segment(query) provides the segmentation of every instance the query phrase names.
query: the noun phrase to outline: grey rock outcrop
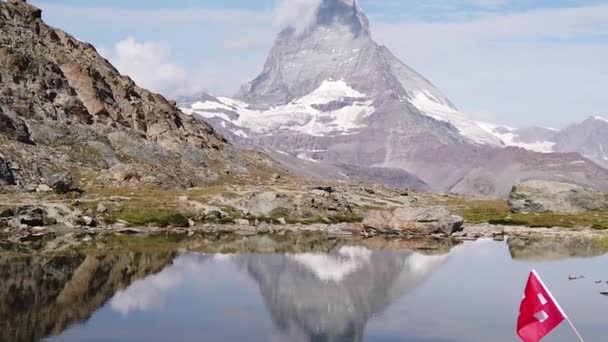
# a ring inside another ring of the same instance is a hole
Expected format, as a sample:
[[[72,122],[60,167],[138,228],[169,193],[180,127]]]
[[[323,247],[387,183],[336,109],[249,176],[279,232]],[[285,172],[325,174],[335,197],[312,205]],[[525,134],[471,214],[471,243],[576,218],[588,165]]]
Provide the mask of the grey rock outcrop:
[[[449,236],[461,229],[464,222],[463,218],[455,215],[447,209],[442,207],[409,207],[407,208],[399,208],[393,211],[372,211],[368,213],[363,222],[364,229],[370,232],[377,232],[381,234],[414,235],[429,236],[433,234],[443,234]]]
[[[513,187],[509,200],[509,204],[512,211],[516,213],[541,213],[545,212],[562,213],[575,213],[594,210],[608,210],[608,194],[595,190],[591,188],[569,183],[551,181],[535,180],[532,180],[520,183]]]
[[[254,194],[242,201],[236,206],[242,209],[245,213],[261,217],[270,217],[275,219],[282,218],[329,218],[333,216],[348,216],[353,214],[353,209],[351,204],[347,200],[344,193],[336,191],[332,188],[319,187],[310,189],[302,194],[287,194],[278,192],[270,191]]]

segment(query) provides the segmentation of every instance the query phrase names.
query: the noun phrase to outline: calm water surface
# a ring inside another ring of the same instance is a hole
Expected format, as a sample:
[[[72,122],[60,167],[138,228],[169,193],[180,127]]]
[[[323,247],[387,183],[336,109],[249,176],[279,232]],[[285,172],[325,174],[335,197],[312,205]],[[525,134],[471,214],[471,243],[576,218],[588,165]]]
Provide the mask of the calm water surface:
[[[126,257],[96,258],[74,261],[72,277],[56,284],[36,284],[37,279],[51,279],[56,269],[69,269],[54,261],[27,261],[31,271],[14,286],[30,281],[30,292],[17,303],[11,298],[3,299],[3,315],[13,315],[7,320],[11,337],[23,340],[43,339],[50,342],[85,341],[450,341],[517,341],[514,326],[526,279],[530,270],[535,267],[588,341],[606,341],[608,334],[608,298],[599,294],[608,290],[608,256],[552,261],[513,261],[506,244],[486,241],[463,244],[442,255],[425,255],[415,252],[373,251],[363,247],[342,247],[330,254],[279,254],[209,255],[189,253],[159,256],[131,255]],[[544,341],[576,341],[573,333],[564,325]],[[570,281],[568,275],[584,275],[585,279]],[[10,279],[6,269],[0,269],[1,279]]]

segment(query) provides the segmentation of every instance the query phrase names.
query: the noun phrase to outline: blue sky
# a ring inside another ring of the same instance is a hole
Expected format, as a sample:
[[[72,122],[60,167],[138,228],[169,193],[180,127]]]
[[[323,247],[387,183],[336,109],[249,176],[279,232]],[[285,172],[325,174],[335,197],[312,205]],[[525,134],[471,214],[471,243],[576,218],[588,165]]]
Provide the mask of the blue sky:
[[[590,115],[608,115],[608,0],[360,0],[361,6],[370,18],[374,37],[387,46],[401,59],[431,80],[460,108],[476,118],[518,126],[535,125],[561,127]],[[204,90],[217,95],[230,95],[260,71],[276,34],[282,27],[277,21],[275,7],[278,2],[296,0],[163,0],[29,0],[43,9],[45,21],[93,44],[121,70],[145,86],[170,96]]]

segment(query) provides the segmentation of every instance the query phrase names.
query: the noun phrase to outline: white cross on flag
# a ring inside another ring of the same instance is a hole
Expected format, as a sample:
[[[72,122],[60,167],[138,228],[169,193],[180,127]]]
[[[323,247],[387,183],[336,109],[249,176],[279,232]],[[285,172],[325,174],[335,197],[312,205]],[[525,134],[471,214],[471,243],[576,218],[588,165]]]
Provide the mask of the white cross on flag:
[[[518,336],[525,342],[539,342],[552,331],[568,318],[536,272],[532,270],[525,290],[525,294],[520,307],[520,312],[517,327]]]

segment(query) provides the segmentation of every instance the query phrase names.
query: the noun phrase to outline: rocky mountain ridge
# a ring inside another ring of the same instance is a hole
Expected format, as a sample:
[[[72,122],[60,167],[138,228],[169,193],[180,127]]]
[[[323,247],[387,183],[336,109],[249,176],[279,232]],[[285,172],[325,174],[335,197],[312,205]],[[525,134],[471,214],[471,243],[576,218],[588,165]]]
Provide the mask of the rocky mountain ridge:
[[[261,165],[271,164],[267,159],[253,153],[242,153],[231,145],[209,125],[202,120],[183,114],[173,102],[138,86],[129,78],[122,75],[89,44],[81,41],[62,31],[46,25],[42,19],[42,11],[22,0],[0,2],[0,183],[31,189],[40,184],[49,184],[59,175],[70,173],[77,179],[93,179],[99,183],[126,183],[171,186],[192,186],[228,174],[247,173]]]
[[[403,182],[390,182],[423,187],[433,190],[492,196],[506,196],[514,183],[533,178],[563,180],[608,189],[608,171],[579,155],[564,153],[543,154],[520,148],[508,147],[504,137],[497,133],[497,127],[473,121],[461,112],[430,82],[400,61],[386,48],[373,40],[367,18],[356,1],[322,0],[311,27],[300,31],[288,27],[279,33],[261,74],[242,88],[235,98],[216,98],[206,95],[197,100],[180,103],[185,112],[206,119],[221,133],[234,143],[264,149],[293,170],[305,174],[318,173],[321,177],[345,181],[361,179],[362,175],[376,174],[372,181],[383,182],[386,174],[402,173]]]

